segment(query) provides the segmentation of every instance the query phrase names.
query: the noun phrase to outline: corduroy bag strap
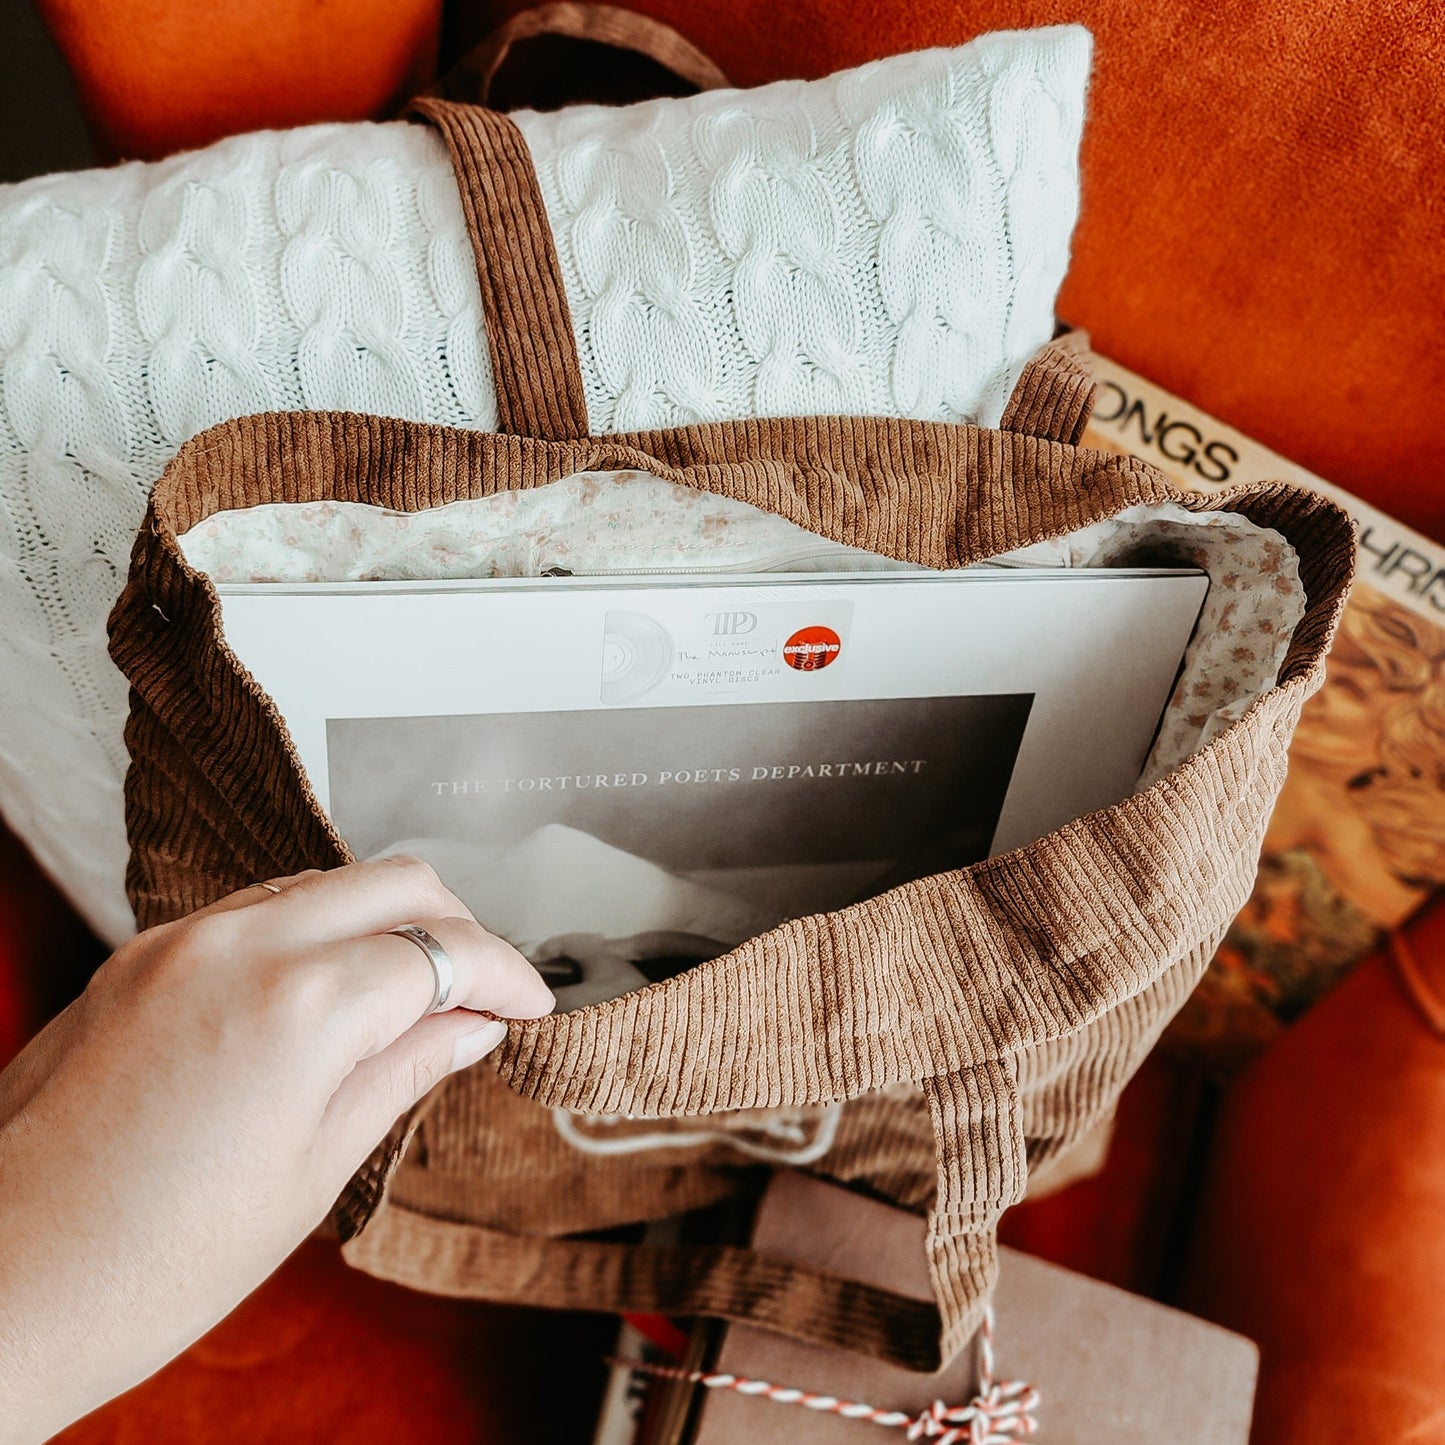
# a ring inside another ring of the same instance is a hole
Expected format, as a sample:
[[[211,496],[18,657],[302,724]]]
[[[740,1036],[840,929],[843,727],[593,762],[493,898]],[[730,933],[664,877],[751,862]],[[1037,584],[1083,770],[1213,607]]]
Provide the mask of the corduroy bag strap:
[[[974,1068],[929,1078],[922,1085],[932,1116],[939,1164],[938,1193],[928,1221],[927,1250],[934,1301],[925,1301],[740,1247],[725,1245],[654,1246],[521,1234],[434,1218],[405,1209],[384,1206],[342,1249],[349,1262],[374,1274],[424,1290],[479,1299],[524,1301],[548,1308],[594,1310],[602,1302],[615,1312],[720,1318],[776,1330],[795,1338],[884,1359],[912,1371],[933,1372],[971,1341],[997,1271],[996,1227],[1004,1210],[1022,1198],[1027,1171],[1017,1084],[1012,1061],[992,1061]],[[409,1121],[408,1137],[420,1120]]]
[[[517,11],[471,48],[429,93],[443,99],[507,109],[493,94],[499,78],[509,91],[507,65],[535,41],[572,42],[589,48],[585,55],[559,56],[555,46],[526,69],[534,85],[539,71],[546,73],[545,95],[532,93],[524,82],[522,103],[544,109],[560,104],[599,103],[615,104],[658,98],[661,72],[674,78],[665,94],[681,95],[728,86],[727,77],[718,65],[671,26],[638,11],[614,5],[567,0],[556,0]],[[612,64],[598,64],[598,50],[613,51]],[[637,74],[639,59],[656,68],[649,74]],[[620,90],[616,83],[619,70],[628,83]],[[653,82],[644,92],[636,89],[637,83]],[[586,82],[577,72],[586,64]]]
[[[422,97],[412,103],[412,111],[436,128],[448,147],[476,260],[498,407],[499,431],[557,442],[585,437],[589,429],[580,363],[554,242],[531,158],[519,129],[507,117],[484,108]]]

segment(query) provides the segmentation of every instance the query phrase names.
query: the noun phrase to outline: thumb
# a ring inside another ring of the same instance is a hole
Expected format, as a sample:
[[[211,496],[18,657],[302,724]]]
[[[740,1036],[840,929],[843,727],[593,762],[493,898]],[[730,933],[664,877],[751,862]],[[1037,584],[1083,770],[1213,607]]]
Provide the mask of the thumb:
[[[332,1095],[320,1125],[316,1156],[327,1170],[335,1173],[338,1187],[359,1167],[396,1122],[449,1074],[479,1061],[504,1041],[507,1025],[460,1008],[424,1017],[382,1051],[359,1062]]]

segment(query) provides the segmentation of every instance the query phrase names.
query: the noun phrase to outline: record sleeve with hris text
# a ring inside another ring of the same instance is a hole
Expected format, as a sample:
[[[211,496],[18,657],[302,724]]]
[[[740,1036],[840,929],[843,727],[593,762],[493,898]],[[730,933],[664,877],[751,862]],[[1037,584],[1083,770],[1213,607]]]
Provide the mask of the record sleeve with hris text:
[[[317,798],[357,857],[403,852],[425,857],[482,922],[537,963],[567,1009],[641,987],[791,918],[832,909],[1026,843],[1134,790],[1208,585],[1192,570],[992,571],[793,577],[550,578],[529,581],[264,585],[220,589],[227,642],[278,706]]]

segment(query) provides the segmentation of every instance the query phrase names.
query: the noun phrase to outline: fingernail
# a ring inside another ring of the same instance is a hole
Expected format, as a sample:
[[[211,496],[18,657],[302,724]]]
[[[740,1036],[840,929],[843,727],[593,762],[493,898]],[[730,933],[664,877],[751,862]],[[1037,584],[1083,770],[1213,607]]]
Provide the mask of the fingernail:
[[[451,1071],[455,1072],[473,1065],[492,1051],[505,1039],[507,1032],[506,1024],[496,1021],[487,1021],[476,1029],[461,1036],[455,1043]]]

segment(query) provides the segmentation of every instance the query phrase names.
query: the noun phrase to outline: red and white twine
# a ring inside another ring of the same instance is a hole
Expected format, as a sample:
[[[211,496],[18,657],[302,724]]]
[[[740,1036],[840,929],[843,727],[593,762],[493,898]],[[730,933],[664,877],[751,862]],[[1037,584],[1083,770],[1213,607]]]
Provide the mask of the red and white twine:
[[[1042,1399],[1039,1392],[1024,1381],[994,1379],[993,1320],[992,1311],[986,1312],[979,1336],[979,1390],[971,1401],[961,1406],[949,1406],[939,1400],[916,1416],[900,1411],[879,1409],[870,1405],[720,1372],[707,1372],[636,1361],[612,1362],[642,1374],[688,1382],[710,1389],[720,1389],[893,1428],[905,1430],[907,1441],[933,1440],[938,1445],[1009,1445],[1033,1435],[1037,1428],[1034,1412]]]

